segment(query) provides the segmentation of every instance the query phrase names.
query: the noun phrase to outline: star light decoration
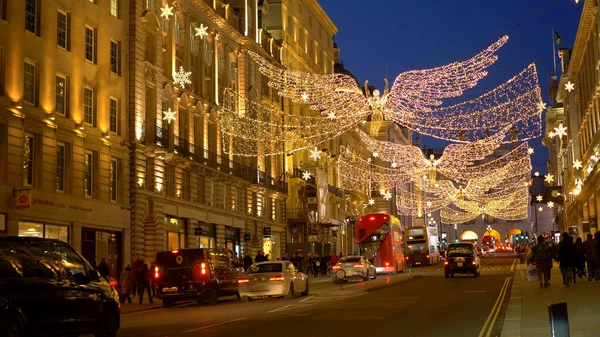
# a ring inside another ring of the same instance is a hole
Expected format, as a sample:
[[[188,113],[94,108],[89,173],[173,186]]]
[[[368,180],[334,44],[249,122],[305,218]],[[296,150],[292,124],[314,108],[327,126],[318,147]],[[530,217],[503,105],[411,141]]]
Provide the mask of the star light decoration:
[[[554,128],[554,135],[557,136],[558,136],[561,141],[563,136],[567,136],[567,128],[562,124],[564,123],[560,123],[557,127]]]
[[[542,212],[543,211],[543,207],[540,206],[538,209],[539,212]]]
[[[398,164],[396,162],[392,162],[391,164],[391,168],[397,168]]]
[[[537,178],[538,177],[540,176],[540,173],[536,171],[534,174]]]
[[[161,12],[160,16],[165,18],[165,20],[169,21],[170,16],[174,16],[173,11],[174,8],[169,6],[167,2],[164,7],[161,8]]]
[[[546,103],[540,100],[537,104],[538,111],[542,111],[546,109]]]
[[[203,40],[205,36],[209,35],[208,31],[208,27],[203,25],[202,22],[199,27],[194,29],[196,30],[195,36],[199,37]]]
[[[533,154],[534,153],[534,149],[532,148],[528,148],[527,152],[528,150],[528,154]]]
[[[384,193],[383,197],[386,201],[391,199],[392,198],[392,194],[388,191],[385,193]]]
[[[565,85],[565,90],[569,92],[572,92],[570,91],[574,90],[574,84],[569,81]]]
[[[549,208],[553,208],[554,206],[554,202],[550,201],[547,203],[547,207]]]
[[[368,204],[372,206],[373,205],[375,204],[375,200],[373,199],[369,199]]]
[[[176,119],[175,114],[176,116],[176,111],[172,111],[170,107],[167,109],[169,110],[163,111],[163,120],[167,121],[169,125],[173,120],[174,122]]]
[[[306,171],[305,170],[302,174],[302,178],[307,181],[311,178],[311,176],[310,172]]]
[[[543,196],[542,195],[538,195],[536,198],[536,199],[538,202],[542,202],[543,200]]]
[[[577,170],[582,168],[583,166],[581,161],[579,160],[575,160],[573,163],[573,168]]]
[[[182,66],[180,66],[180,68],[178,72],[173,72],[173,81],[174,83],[179,85],[183,89],[185,89],[185,84],[190,84],[192,83],[190,79],[190,77],[192,73],[190,72],[186,72]]]
[[[432,207],[433,203],[431,201],[427,201],[426,204],[428,208]]]
[[[323,152],[316,147],[314,149],[310,151],[310,158],[315,160],[316,161],[321,158],[321,152]]]
[[[549,174],[545,175],[545,182],[550,184],[551,183],[554,181],[554,176],[552,174]]]

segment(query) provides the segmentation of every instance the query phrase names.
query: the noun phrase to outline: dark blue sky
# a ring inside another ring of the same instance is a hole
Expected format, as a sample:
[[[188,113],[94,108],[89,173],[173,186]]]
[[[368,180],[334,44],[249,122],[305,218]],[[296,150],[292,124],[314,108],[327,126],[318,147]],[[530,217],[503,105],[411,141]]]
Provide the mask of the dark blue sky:
[[[572,0],[505,0],[501,1],[483,0],[318,0],[337,26],[340,32],[334,38],[340,49],[344,66],[356,76],[361,84],[368,79],[370,84],[383,89],[387,60],[388,64],[388,76],[390,84],[398,74],[408,70],[434,67],[470,57],[505,34],[510,36],[509,42],[499,51],[499,60],[489,69],[490,74],[475,87],[465,93],[464,98],[470,99],[480,95],[511,78],[532,62],[536,63],[543,99],[548,102],[548,87],[549,77],[547,69],[553,69],[552,32],[553,26],[563,40],[562,48],[571,48],[574,41],[584,0],[577,4]],[[536,151],[532,157],[534,169],[545,174],[548,155],[539,138],[528,141]],[[425,145],[429,147],[441,147],[444,143],[431,139],[425,139]],[[561,65],[557,57],[557,69]]]

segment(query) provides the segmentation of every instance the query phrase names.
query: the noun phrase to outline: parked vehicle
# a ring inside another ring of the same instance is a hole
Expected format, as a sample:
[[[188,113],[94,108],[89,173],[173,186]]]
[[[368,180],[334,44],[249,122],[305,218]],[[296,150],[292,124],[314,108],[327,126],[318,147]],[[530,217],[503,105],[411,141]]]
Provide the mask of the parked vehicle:
[[[341,269],[345,271],[345,280],[356,279],[361,279],[365,281],[376,278],[376,268],[370,262],[370,261],[361,256],[347,256],[340,259],[338,263],[334,266],[332,268],[334,272],[333,279],[333,283],[338,283],[339,281],[335,276],[335,272]]]
[[[239,297],[244,301],[249,301],[256,298],[273,297],[283,297],[294,298],[299,294],[306,297],[309,293],[309,281],[307,275],[298,271],[293,264],[287,261],[275,261],[271,262],[262,262],[253,264],[248,270],[245,275],[238,279],[239,289]]]
[[[21,336],[94,334],[98,336],[116,336],[120,325],[120,306],[117,292],[89,263],[68,244],[59,240],[25,237],[0,237],[0,326],[5,336],[17,337]]]
[[[444,273],[446,278],[450,277],[454,277],[455,274],[471,274],[475,277],[479,277],[480,273],[480,261],[475,246],[471,243],[452,243],[448,245],[448,247],[444,264]]]
[[[217,304],[220,296],[239,296],[238,289],[238,279],[243,273],[243,266],[231,250],[218,248],[201,248],[197,249],[186,249],[158,252],[156,256],[156,264],[152,274],[158,286],[158,296],[162,299],[164,307],[169,307],[178,302],[182,301],[195,300],[199,302],[207,302],[211,304]]]

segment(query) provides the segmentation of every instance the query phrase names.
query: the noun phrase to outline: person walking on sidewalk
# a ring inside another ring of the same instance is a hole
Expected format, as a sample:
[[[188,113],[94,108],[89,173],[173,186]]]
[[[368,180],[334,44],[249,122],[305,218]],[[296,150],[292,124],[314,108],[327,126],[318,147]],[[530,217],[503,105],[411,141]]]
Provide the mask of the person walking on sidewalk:
[[[598,255],[597,251],[598,245],[596,240],[594,240],[592,234],[587,233],[587,240],[583,243],[583,247],[586,261],[587,261],[588,278],[588,282],[591,282],[600,278],[598,274]]]
[[[121,293],[121,303],[124,303],[127,299],[128,303],[132,303],[131,296],[134,292],[134,286],[136,282],[135,275],[132,270],[129,264],[125,269],[120,275]]]
[[[563,240],[559,243],[559,247],[558,256],[559,265],[563,279],[563,284],[569,288],[573,275],[572,269],[575,263],[575,247],[568,233],[564,232],[562,235]]]
[[[149,303],[153,303],[152,294],[151,295],[150,284],[150,280],[151,274],[148,268],[148,264],[144,264],[139,276],[138,280],[138,284],[140,288],[140,295],[139,304],[143,304],[144,291],[147,291],[149,300]]]
[[[586,259],[585,256],[582,238],[578,237],[575,243],[576,260],[574,272],[574,277],[579,277],[580,279],[584,277],[586,273],[585,268]]]
[[[545,239],[541,234],[537,239],[538,243],[533,247],[531,255],[527,263],[527,265],[533,262],[536,268],[540,288],[548,287],[550,284],[548,277],[547,279],[549,264],[553,263],[552,262],[552,253],[549,247],[545,243]]]

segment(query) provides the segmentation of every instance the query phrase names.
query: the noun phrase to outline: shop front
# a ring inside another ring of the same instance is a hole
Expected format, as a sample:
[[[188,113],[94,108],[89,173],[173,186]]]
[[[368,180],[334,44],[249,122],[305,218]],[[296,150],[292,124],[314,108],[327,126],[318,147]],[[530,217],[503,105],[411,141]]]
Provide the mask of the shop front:
[[[167,215],[165,221],[165,230],[167,235],[167,239],[166,241],[167,245],[166,250],[175,250],[185,248],[186,220],[182,218],[179,218]]]
[[[241,243],[240,230],[241,229],[228,226],[226,226],[225,229],[225,247],[233,251],[237,254],[238,257],[241,257],[241,249],[240,251]]]
[[[195,234],[197,238],[196,248],[216,248],[216,228],[215,224],[210,224],[203,222],[199,222],[197,228],[195,228]]]
[[[281,257],[281,247],[280,249],[281,241],[281,233],[277,232],[273,232],[271,227],[266,227],[266,225],[263,229],[263,244],[262,249],[266,255],[264,256],[269,255],[269,260],[276,260]]]

